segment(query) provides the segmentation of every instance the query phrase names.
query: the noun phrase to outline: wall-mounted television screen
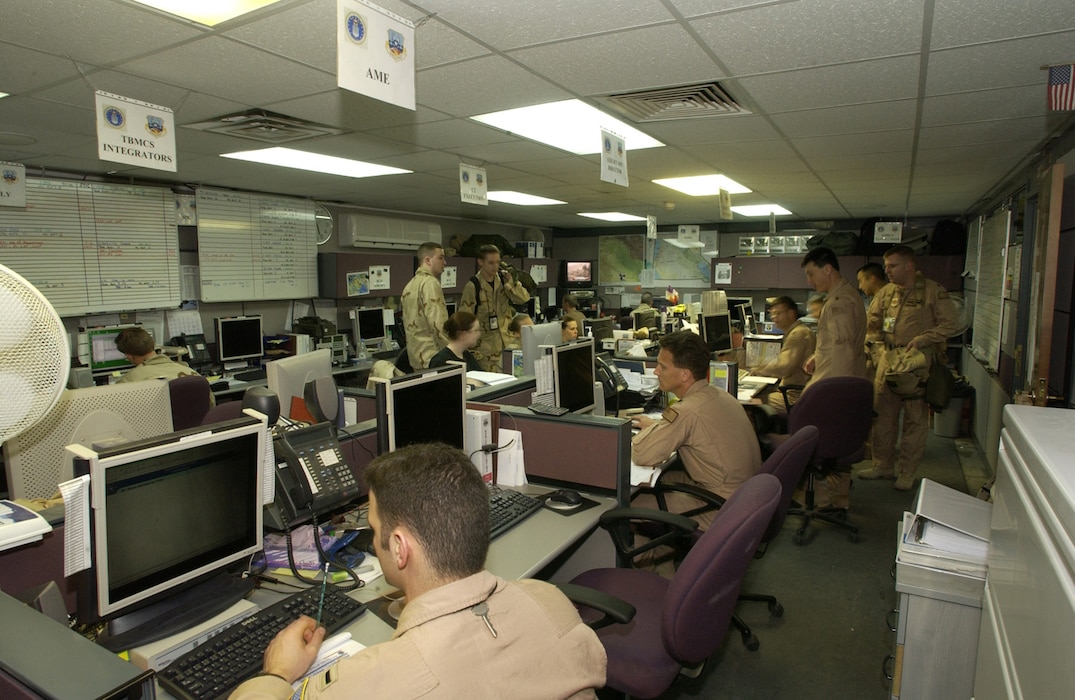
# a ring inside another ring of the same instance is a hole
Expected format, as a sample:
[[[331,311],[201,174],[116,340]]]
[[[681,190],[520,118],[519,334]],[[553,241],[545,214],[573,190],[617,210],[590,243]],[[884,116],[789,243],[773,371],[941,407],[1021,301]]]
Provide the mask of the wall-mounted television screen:
[[[562,287],[577,288],[589,288],[593,286],[595,278],[594,271],[594,263],[591,261],[562,261],[560,280]]]

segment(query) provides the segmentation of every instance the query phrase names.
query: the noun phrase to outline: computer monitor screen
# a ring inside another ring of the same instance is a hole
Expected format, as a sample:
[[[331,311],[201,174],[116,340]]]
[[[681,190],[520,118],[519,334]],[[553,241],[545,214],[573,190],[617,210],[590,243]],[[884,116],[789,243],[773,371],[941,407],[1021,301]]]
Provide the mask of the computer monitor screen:
[[[466,380],[464,366],[451,363],[447,366],[391,379],[375,379],[378,446],[379,453],[383,454],[411,444],[439,442],[462,449],[464,444],[464,435]]]
[[[732,341],[732,333],[730,317],[728,313],[703,315],[701,324],[703,336],[711,353],[721,354],[731,352],[733,348]]]
[[[287,418],[307,421],[311,415],[305,406],[305,390],[307,383],[323,378],[332,378],[331,349],[324,348],[312,352],[272,361],[265,365],[268,388],[277,394],[280,402],[280,416]]]
[[[561,286],[565,287],[582,288],[588,288],[592,286],[594,281],[593,272],[593,263],[590,261],[563,261],[561,272]]]
[[[547,323],[521,327],[521,343],[523,351],[523,371],[525,375],[534,376],[534,361],[541,356],[540,345],[557,345],[561,343],[562,333],[560,320]]]
[[[595,343],[599,343],[602,339],[608,339],[613,337],[613,331],[614,319],[610,317],[604,317],[595,319],[586,319],[583,324],[590,329],[589,335],[594,338]]]
[[[112,619],[104,646],[124,649],[172,634],[215,615],[238,600],[248,586],[229,579],[222,570],[230,564],[242,561],[262,548],[262,522],[266,432],[260,420],[245,417],[215,425],[211,433],[201,427],[98,452],[76,445],[67,449],[76,473],[90,475],[92,568],[81,577],[78,595],[79,622],[87,625]],[[214,604],[207,610],[190,610],[190,604],[200,608],[202,591],[192,588],[202,583]]]
[[[555,402],[557,406],[568,409],[572,412],[580,413],[590,411],[594,408],[594,345],[592,339],[587,338],[553,348],[553,373]]]
[[[133,366],[117,348],[115,342],[116,338],[122,330],[133,326],[128,325],[124,326],[113,326],[89,329],[86,333],[90,359],[89,364],[92,373],[102,373],[129,368]]]
[[[656,309],[647,309],[633,314],[634,318],[634,328],[637,330],[643,328],[648,328],[653,329],[657,328],[658,322],[658,317]]]
[[[261,316],[241,316],[243,317],[219,318],[214,319],[216,335],[219,362],[237,362],[263,357],[263,343],[262,320]]]
[[[450,316],[457,311],[457,302],[446,302],[446,307],[448,316]]]
[[[743,333],[754,333],[754,319],[751,299],[742,297],[727,297],[727,306],[733,322],[738,322]]]
[[[356,345],[360,342],[367,344],[381,342],[385,336],[384,314],[382,308],[364,308],[356,309]]]
[[[12,498],[50,498],[58,489],[58,484],[73,477],[69,463],[64,458],[64,447],[70,444],[79,444],[90,447],[148,438],[172,432],[172,413],[167,381],[152,380],[65,390],[53,408],[29,429],[4,442],[3,451],[9,491]]]

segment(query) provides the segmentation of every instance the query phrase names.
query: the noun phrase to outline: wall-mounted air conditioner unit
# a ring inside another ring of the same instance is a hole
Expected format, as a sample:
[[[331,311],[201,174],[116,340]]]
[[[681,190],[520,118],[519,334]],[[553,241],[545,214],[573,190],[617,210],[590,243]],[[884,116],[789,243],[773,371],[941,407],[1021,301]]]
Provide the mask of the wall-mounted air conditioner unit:
[[[442,232],[439,224],[421,221],[391,218],[364,214],[343,212],[338,216],[342,241],[350,240],[353,247],[405,250],[413,252],[424,242],[442,242]]]

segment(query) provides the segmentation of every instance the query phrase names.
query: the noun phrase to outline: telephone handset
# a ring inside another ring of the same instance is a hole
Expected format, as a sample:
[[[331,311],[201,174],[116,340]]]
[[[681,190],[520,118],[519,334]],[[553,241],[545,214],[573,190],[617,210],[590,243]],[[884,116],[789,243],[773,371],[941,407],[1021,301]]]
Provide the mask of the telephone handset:
[[[603,357],[599,356],[595,358],[595,367],[597,379],[602,385],[604,397],[609,399],[627,388],[627,382],[618,368],[614,364]]]
[[[212,361],[207,348],[207,344],[203,334],[182,334],[171,339],[170,345],[180,347],[184,347],[188,350],[189,363],[193,365],[205,364]]]
[[[276,500],[273,506],[278,511],[269,513],[269,525],[282,528],[285,522],[289,524],[301,522],[309,518],[311,513],[320,514],[350,501],[359,496],[359,485],[336,440],[332,426],[326,422],[285,432],[276,439],[274,446],[277,464],[276,473],[277,483]],[[285,520],[279,511],[286,515]]]

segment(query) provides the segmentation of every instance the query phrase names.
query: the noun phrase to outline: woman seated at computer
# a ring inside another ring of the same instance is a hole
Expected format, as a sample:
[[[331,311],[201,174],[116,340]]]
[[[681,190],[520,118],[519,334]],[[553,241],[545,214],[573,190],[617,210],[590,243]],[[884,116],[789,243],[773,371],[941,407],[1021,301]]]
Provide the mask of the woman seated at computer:
[[[578,326],[578,322],[573,318],[566,318],[561,321],[561,328],[562,332],[561,337],[561,342],[566,343],[575,340],[579,337],[580,330]]]
[[[469,349],[478,344],[481,339],[482,330],[479,322],[474,314],[466,311],[457,311],[448,318],[444,325],[444,329],[449,338],[448,344],[434,355],[427,366],[431,368],[443,366],[451,361],[460,362],[465,362],[467,371],[481,371],[481,367]]]

